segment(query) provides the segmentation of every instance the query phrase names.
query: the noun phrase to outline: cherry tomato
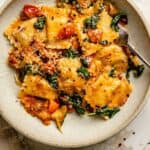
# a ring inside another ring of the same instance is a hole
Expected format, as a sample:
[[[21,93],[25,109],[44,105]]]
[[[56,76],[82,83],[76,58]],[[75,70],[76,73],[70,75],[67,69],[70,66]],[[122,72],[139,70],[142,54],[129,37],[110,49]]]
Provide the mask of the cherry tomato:
[[[70,38],[75,35],[76,30],[74,25],[73,24],[69,24],[65,26],[61,29],[60,30],[58,34],[58,39],[66,39]]]
[[[100,41],[102,37],[102,32],[98,30],[88,30],[88,34],[87,32],[89,38],[92,43],[96,43],[100,42]]]
[[[27,4],[29,5],[25,5],[23,9],[23,13],[29,18],[38,17],[42,15],[41,11],[38,7],[31,5]]]

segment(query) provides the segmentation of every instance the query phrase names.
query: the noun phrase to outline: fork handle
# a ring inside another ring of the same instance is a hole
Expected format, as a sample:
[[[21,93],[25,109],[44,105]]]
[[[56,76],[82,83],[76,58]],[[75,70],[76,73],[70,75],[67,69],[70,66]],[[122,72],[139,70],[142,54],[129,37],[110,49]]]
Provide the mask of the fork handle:
[[[150,62],[149,62],[136,50],[135,49],[131,44],[128,44],[128,46],[131,52],[132,51],[143,63],[150,69]]]

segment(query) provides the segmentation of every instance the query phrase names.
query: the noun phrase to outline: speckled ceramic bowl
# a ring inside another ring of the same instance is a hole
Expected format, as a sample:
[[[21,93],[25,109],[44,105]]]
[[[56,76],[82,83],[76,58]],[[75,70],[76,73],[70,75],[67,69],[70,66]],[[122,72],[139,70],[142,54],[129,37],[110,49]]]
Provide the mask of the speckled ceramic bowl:
[[[129,124],[137,115],[143,107],[150,94],[149,86],[150,84],[150,73],[147,68],[141,78],[137,79],[133,79],[132,82],[134,86],[134,90],[127,103],[122,108],[120,112],[112,119],[108,121],[104,121],[97,119],[86,117],[80,117],[74,114],[68,115],[64,122],[63,129],[63,134],[58,131],[53,123],[49,126],[45,126],[37,119],[28,114],[20,104],[17,100],[17,96],[18,88],[14,81],[14,71],[9,68],[6,64],[6,61],[8,54],[10,46],[5,38],[4,39],[3,32],[4,30],[9,24],[19,13],[25,3],[41,3],[48,4],[46,3],[54,4],[54,0],[15,0],[11,2],[11,0],[1,0],[0,5],[1,3],[0,12],[1,13],[0,20],[0,78],[0,113],[13,127],[26,136],[37,141],[50,145],[62,147],[80,147],[89,145],[97,143],[102,141],[110,137],[118,132],[123,128]],[[128,13],[129,19],[129,23],[128,28],[133,45],[148,59],[150,60],[150,41],[149,36],[148,25],[145,20],[142,14],[131,0],[113,0],[120,8]]]

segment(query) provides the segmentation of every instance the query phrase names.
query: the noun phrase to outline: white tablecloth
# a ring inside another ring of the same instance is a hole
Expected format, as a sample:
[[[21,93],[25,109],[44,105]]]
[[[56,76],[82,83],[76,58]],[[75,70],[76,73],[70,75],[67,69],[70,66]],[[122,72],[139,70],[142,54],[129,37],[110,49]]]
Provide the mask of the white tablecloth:
[[[150,150],[150,108],[149,110],[150,103],[150,99],[149,101],[135,121],[134,121],[125,129],[123,131],[112,138],[108,140],[103,143],[92,146],[86,148],[82,148],[79,150]],[[32,141],[26,138],[19,134],[14,130],[10,127],[7,124],[1,117],[0,119],[0,150],[62,150],[62,149],[50,147]],[[144,14],[150,25],[150,0],[134,0]],[[0,5],[2,4],[4,0],[0,0]]]

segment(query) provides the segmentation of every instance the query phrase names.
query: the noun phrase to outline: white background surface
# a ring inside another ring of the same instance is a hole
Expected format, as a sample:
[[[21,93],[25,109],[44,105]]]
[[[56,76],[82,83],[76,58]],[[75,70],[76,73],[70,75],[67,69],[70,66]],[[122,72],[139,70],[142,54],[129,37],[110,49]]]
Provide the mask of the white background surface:
[[[140,114],[135,121],[133,121],[121,134],[116,135],[113,139],[106,142],[102,145],[100,144],[92,147],[86,148],[89,150],[130,150],[150,150],[150,98],[149,101],[146,105],[143,110]],[[141,10],[150,25],[150,0],[134,0],[137,4]],[[0,150],[17,150],[19,149],[11,146],[10,145],[10,140],[9,140],[6,138],[0,138]],[[118,142],[118,137],[121,138],[126,138],[126,139],[120,147],[118,145],[118,148],[113,148],[113,144]],[[43,147],[42,144],[40,147],[32,148],[30,149],[33,150],[43,150],[44,145]],[[46,150],[51,150],[54,148],[48,147],[50,148],[46,148]],[[2,4],[4,0],[0,0],[0,5]],[[18,150],[24,150],[24,148],[22,148]],[[112,143],[112,147],[111,149],[111,145]],[[135,135],[134,133],[135,131]],[[44,149],[45,150],[45,147]]]

